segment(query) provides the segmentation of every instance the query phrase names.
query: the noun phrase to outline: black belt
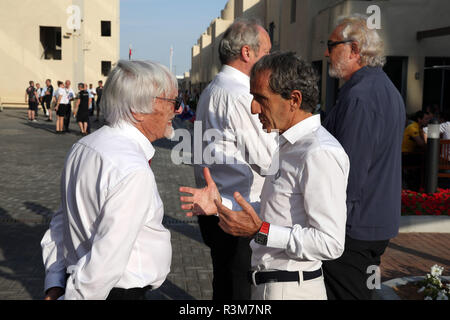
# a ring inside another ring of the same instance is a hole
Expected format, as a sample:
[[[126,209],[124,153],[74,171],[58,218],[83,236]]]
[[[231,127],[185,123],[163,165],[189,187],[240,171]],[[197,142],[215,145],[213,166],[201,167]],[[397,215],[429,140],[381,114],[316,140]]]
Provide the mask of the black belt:
[[[267,271],[260,272],[262,271],[249,271],[249,280],[251,284],[257,285],[265,283],[276,282],[299,282],[300,280],[299,271]],[[306,281],[318,278],[322,276],[322,268],[314,271],[302,271],[303,277],[303,281]]]

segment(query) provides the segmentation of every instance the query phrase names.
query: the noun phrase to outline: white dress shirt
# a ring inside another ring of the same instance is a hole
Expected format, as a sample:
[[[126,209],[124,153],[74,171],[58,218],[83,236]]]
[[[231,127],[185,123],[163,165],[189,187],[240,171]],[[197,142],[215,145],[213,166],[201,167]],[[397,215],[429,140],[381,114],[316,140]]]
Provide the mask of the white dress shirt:
[[[346,190],[349,171],[349,158],[340,144],[321,124],[319,115],[315,115],[300,122],[281,135],[278,153],[280,163],[279,173],[267,177],[261,195],[261,205],[260,218],[270,224],[267,246],[263,246],[252,241],[252,269],[263,270],[313,271],[321,268],[322,260],[337,259],[344,251],[346,223]]]
[[[115,127],[105,126],[74,144],[67,157],[61,180],[61,209],[56,212],[51,221],[50,228],[44,236],[41,243],[46,274],[45,283],[45,290],[54,287],[66,287],[64,299],[105,299],[113,287],[124,288],[144,287],[150,285],[156,288],[162,284],[170,270],[171,254],[170,232],[162,225],[164,211],[153,173],[148,162],[153,156],[155,151],[148,139],[135,127],[125,122]],[[66,272],[71,274],[66,283]]]
[[[233,197],[234,192],[238,191],[245,199],[256,207],[259,205],[259,199],[264,180],[261,175],[266,174],[277,146],[276,135],[269,134],[264,131],[257,115],[251,114],[251,104],[253,97],[250,93],[250,79],[247,75],[228,65],[224,65],[219,73],[203,92],[198,102],[196,120],[202,121],[202,133],[203,139],[206,130],[210,131],[215,130],[216,139],[209,145],[204,142],[201,152],[194,150],[194,163],[198,164],[195,160],[196,156],[213,151],[223,163],[208,164],[203,157],[204,164],[194,166],[196,182],[198,187],[204,185],[202,166],[208,167],[222,197],[223,204],[233,210],[242,210]]]

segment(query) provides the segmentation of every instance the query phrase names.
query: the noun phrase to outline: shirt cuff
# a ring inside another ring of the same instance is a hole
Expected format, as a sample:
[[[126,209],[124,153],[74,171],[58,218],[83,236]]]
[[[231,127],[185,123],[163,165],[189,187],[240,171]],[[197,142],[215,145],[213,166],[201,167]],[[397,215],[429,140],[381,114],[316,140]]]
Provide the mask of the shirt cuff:
[[[268,236],[267,247],[283,249],[287,249],[292,228],[279,226],[270,224],[269,232]]]
[[[45,282],[44,291],[45,292],[49,289],[54,287],[58,287],[65,288],[66,286],[66,276],[64,272],[60,273],[48,273],[45,278]]]
[[[231,210],[233,210],[233,201],[229,199],[222,196],[222,204],[226,207]]]

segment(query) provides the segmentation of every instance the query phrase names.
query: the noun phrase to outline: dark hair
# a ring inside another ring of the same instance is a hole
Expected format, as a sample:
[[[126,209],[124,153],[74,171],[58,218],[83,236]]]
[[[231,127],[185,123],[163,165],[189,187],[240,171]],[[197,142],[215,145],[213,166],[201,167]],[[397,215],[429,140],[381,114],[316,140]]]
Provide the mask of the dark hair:
[[[267,70],[271,71],[269,82],[269,86],[273,92],[278,94],[285,99],[290,99],[293,90],[299,90],[302,94],[302,100],[301,109],[307,112],[314,112],[319,100],[319,92],[318,83],[319,77],[315,69],[309,64],[291,52],[284,53],[280,52],[276,52],[265,56],[256,63],[253,67],[251,73],[252,79],[259,72]]]
[[[58,87],[64,83],[61,81],[57,81],[57,85]]]
[[[78,83],[78,87],[83,87],[84,89],[85,85],[84,83],[83,83]]]
[[[430,113],[426,111],[417,111],[416,113],[412,115],[411,120],[416,121],[420,120],[418,119],[423,119],[425,115],[429,115]]]
[[[447,112],[443,112],[441,115],[441,118],[445,121],[447,122],[450,121],[450,113],[449,111],[445,111]]]

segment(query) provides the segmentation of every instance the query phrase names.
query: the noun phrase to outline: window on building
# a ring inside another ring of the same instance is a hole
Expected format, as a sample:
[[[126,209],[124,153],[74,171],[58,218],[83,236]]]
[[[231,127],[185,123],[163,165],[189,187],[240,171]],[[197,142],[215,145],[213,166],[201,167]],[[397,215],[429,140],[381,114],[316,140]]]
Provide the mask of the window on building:
[[[111,21],[101,21],[101,36],[104,37],[111,37]]]
[[[291,0],[291,17],[290,21],[291,23],[295,23],[296,21],[296,2],[298,1],[294,0]]]
[[[61,60],[62,58],[61,30],[61,27],[48,27],[40,26],[40,42],[42,47],[43,53],[42,51],[41,59],[50,60]]]
[[[101,69],[102,75],[106,77],[107,75],[108,77],[108,75],[111,70],[111,61],[102,61],[101,64]]]

